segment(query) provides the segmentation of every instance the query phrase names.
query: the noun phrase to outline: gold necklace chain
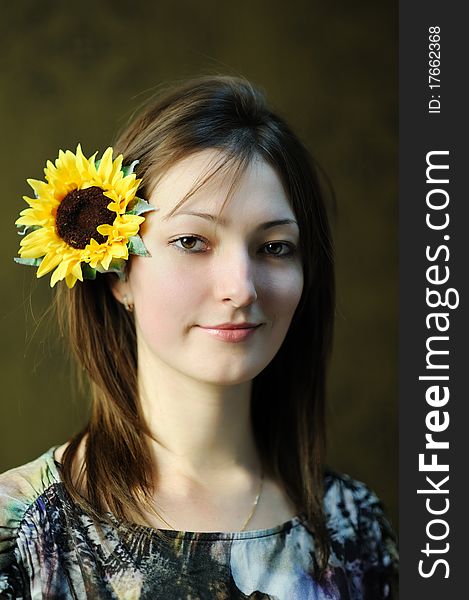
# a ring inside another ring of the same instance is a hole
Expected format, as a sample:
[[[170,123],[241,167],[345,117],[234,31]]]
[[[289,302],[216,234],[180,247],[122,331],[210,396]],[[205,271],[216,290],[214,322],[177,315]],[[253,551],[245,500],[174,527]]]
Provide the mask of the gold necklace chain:
[[[247,525],[251,519],[255,511],[260,497],[262,492],[263,486],[264,475],[262,471],[261,473],[259,489],[259,490],[253,505],[251,512],[240,531],[244,531]]]
[[[263,488],[264,474],[265,473],[261,472],[260,483],[258,492],[254,501],[253,506],[249,515],[245,521],[240,531],[244,531],[247,525],[253,516],[257,507]],[[158,514],[158,517],[167,525],[173,530],[176,529],[168,523],[162,516]]]

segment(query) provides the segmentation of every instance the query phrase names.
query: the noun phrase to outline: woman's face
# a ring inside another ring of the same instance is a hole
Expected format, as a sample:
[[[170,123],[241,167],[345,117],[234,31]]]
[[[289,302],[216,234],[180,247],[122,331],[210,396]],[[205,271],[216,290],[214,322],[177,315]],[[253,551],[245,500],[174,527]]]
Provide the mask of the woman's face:
[[[299,246],[299,228],[280,181],[275,171],[262,159],[256,158],[246,170],[220,215],[218,215],[231,183],[230,178],[217,173],[181,206],[172,217],[167,216],[192,187],[198,178],[206,174],[209,163],[221,155],[215,150],[204,150],[179,162],[169,169],[153,190],[148,201],[159,210],[148,213],[140,232],[151,257],[133,256],[128,281],[116,283],[117,294],[121,299],[124,294],[134,303],[140,364],[159,365],[201,381],[229,385],[251,380],[270,363],[284,340],[303,289],[303,275]],[[222,323],[257,323],[256,329],[220,333],[216,327]],[[223,221],[216,224],[211,218],[199,216],[188,212],[220,217]],[[273,221],[289,221],[272,225]]]

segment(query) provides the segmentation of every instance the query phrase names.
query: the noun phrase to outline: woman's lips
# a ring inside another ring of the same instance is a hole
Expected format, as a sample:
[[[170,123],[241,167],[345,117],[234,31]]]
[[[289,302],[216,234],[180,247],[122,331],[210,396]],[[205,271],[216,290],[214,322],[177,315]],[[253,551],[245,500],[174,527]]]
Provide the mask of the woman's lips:
[[[221,329],[200,327],[202,330],[223,341],[232,342],[240,342],[245,340],[251,336],[258,329],[260,325],[254,327],[245,328],[229,329]]]

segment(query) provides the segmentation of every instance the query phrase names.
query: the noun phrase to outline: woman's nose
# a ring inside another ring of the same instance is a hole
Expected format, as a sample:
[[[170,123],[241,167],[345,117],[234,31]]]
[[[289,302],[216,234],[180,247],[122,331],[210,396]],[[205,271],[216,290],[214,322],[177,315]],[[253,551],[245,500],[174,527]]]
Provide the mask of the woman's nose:
[[[217,298],[223,301],[230,301],[234,304],[239,307],[251,304],[257,299],[257,294],[255,278],[255,270],[250,257],[247,251],[238,249],[219,256],[219,260],[214,272],[214,282]]]

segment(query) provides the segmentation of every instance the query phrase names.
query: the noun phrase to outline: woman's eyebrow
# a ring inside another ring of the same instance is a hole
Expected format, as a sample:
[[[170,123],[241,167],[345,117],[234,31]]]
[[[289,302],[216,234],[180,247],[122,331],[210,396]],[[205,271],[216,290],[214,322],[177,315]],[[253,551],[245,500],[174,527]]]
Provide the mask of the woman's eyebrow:
[[[181,211],[171,215],[167,215],[161,219],[164,221],[166,221],[173,217],[180,215],[188,215],[195,216],[217,223],[217,222],[224,226],[228,224],[225,219],[208,213],[204,213],[189,211]],[[260,230],[265,230],[279,225],[290,224],[296,225],[299,229],[298,222],[293,219],[287,218],[277,219],[262,223],[255,229]]]

